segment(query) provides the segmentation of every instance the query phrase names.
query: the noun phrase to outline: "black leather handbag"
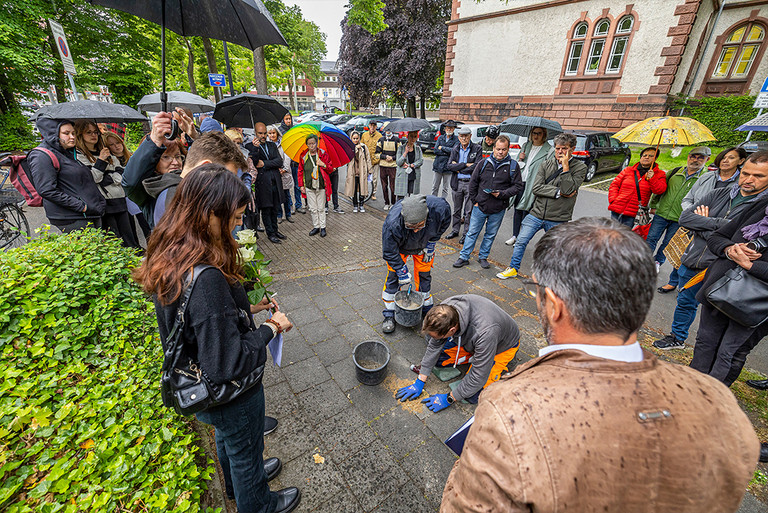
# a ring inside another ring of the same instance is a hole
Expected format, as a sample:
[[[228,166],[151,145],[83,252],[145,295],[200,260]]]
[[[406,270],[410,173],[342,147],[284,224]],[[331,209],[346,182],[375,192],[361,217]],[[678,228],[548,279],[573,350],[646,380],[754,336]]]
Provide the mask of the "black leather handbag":
[[[768,283],[748,274],[741,266],[728,271],[707,289],[705,295],[710,304],[725,315],[741,325],[751,328],[756,328],[768,319]]]
[[[179,414],[188,416],[211,407],[227,403],[261,382],[264,369],[264,363],[240,380],[234,380],[222,384],[212,383],[198,362],[189,355],[184,343],[182,334],[185,321],[185,312],[196,280],[203,271],[212,266],[206,265],[198,265],[193,268],[192,276],[188,276],[185,290],[181,299],[174,324],[164,345],[164,359],[161,378],[161,393],[164,406],[173,408]],[[250,328],[250,318],[248,313],[239,310],[240,321]]]

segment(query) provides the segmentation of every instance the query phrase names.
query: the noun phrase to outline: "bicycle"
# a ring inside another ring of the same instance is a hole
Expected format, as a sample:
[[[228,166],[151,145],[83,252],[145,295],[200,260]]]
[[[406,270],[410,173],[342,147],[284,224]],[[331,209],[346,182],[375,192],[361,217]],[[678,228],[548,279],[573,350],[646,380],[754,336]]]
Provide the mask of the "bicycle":
[[[0,250],[5,251],[19,247],[27,243],[30,230],[28,220],[19,205],[24,202],[23,196],[13,187],[6,187],[6,183],[10,174],[10,159],[7,158],[11,153],[0,153]]]

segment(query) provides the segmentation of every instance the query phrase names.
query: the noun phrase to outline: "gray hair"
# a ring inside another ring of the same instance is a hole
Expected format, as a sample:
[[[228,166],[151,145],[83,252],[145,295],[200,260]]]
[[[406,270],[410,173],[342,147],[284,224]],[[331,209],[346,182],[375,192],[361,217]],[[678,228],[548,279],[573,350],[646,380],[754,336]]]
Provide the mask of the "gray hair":
[[[536,245],[533,260],[533,271],[540,286],[548,288],[564,302],[575,328],[586,334],[617,334],[625,340],[642,326],[651,305],[657,275],[651,251],[645,241],[624,226],[610,219],[601,217],[588,217],[556,226],[549,230]]]
[[[561,146],[565,145],[570,147],[574,149],[577,143],[577,139],[575,135],[568,133],[561,133],[554,137],[553,141],[555,146]]]
[[[508,147],[512,144],[511,143],[509,136],[503,133],[502,132],[495,140],[494,145],[500,141],[505,142],[506,142]]]

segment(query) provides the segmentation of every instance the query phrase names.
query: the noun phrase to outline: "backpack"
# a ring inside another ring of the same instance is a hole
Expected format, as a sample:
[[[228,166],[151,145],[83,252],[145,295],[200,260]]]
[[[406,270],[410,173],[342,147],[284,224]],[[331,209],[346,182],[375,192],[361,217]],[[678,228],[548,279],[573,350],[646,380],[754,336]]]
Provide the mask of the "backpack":
[[[24,197],[28,206],[33,207],[38,207],[42,206],[42,198],[35,188],[28,162],[28,155],[13,155],[9,157],[10,161],[10,180],[19,193]],[[39,150],[47,154],[51,159],[54,169],[58,172],[60,169],[60,164],[58,159],[54,153],[46,148],[39,146],[29,151]]]

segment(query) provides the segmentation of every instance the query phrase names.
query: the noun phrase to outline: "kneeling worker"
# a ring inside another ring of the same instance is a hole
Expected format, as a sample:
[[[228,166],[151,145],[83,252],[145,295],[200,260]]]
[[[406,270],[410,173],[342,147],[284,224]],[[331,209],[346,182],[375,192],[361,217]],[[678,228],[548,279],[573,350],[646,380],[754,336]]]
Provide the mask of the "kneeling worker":
[[[394,204],[385,219],[382,230],[382,239],[383,257],[387,264],[388,272],[382,296],[384,304],[382,331],[388,334],[395,330],[395,309],[394,298],[400,287],[411,285],[412,277],[406,264],[408,256],[413,257],[414,273],[414,290],[421,293],[423,300],[422,313],[426,314],[433,305],[431,293],[431,272],[436,243],[449,226],[451,219],[451,208],[445,199],[433,196],[412,195]]]
[[[395,397],[401,401],[418,399],[429,374],[435,365],[446,367],[464,363],[471,359],[471,367],[456,389],[448,394],[437,394],[423,400],[434,413],[462,399],[475,404],[481,391],[486,387],[499,379],[518,350],[520,334],[518,326],[511,316],[489,299],[478,295],[467,294],[450,297],[429,311],[423,322],[422,330],[427,336],[428,347],[419,367],[411,368],[420,375],[413,385],[399,389]]]

